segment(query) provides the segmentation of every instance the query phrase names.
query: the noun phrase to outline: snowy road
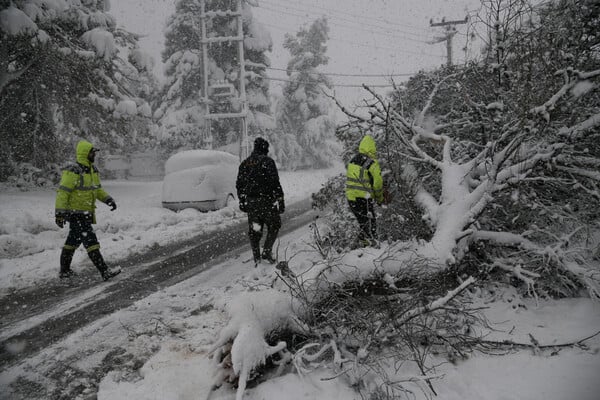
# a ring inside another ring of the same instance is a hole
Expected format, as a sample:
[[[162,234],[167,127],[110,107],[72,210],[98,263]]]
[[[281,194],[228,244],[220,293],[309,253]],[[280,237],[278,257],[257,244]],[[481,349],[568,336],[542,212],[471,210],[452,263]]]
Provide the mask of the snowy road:
[[[76,281],[70,284],[54,280],[33,289],[22,289],[0,299],[0,308],[3,312],[0,328],[0,369],[4,369],[34,354],[94,321],[106,315],[126,307],[156,291],[183,281],[222,262],[226,259],[238,256],[249,247],[246,235],[246,223],[240,223],[216,232],[201,235],[182,243],[177,243],[157,248],[145,254],[134,256],[120,262],[124,272],[114,281],[104,284],[99,282],[95,270],[88,270],[78,276]],[[315,218],[315,213],[310,210],[310,202],[308,199],[289,206],[283,218],[284,222],[281,234],[290,232],[308,223]]]

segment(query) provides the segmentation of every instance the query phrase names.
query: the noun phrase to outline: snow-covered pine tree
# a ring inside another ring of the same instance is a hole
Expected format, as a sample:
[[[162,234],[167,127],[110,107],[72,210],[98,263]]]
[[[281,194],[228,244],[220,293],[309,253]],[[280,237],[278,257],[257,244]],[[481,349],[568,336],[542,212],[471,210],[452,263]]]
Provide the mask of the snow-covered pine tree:
[[[291,57],[287,67],[287,74],[290,81],[285,84],[283,91],[283,101],[278,108],[277,117],[278,129],[283,137],[292,136],[302,150],[301,159],[287,158],[283,160],[288,167],[305,166],[318,168],[330,166],[333,160],[339,157],[340,149],[335,139],[335,123],[332,113],[333,105],[330,100],[323,92],[322,88],[331,88],[331,82],[326,76],[318,71],[319,67],[328,64],[326,53],[329,28],[325,17],[314,21],[308,28],[303,28],[294,36],[287,34],[283,46],[290,51]],[[289,147],[293,156],[295,147],[290,142]]]
[[[0,180],[5,180],[20,169],[51,168],[52,162],[61,162],[72,157],[72,144],[82,136],[107,149],[129,146],[149,141],[150,108],[141,93],[151,91],[150,87],[139,88],[140,73],[149,59],[138,50],[129,53],[135,46],[135,37],[116,29],[115,20],[108,12],[109,2],[104,0],[76,1],[25,0],[17,2],[3,1],[0,6],[0,113],[2,120],[0,124],[0,135],[3,145],[0,150]],[[136,130],[137,135],[130,135],[131,130]]]
[[[204,127],[204,106],[201,101],[203,81],[201,59],[200,0],[179,0],[176,5],[176,11],[168,20],[166,34],[166,46],[163,56],[167,80],[154,116],[160,122],[161,140],[166,153],[188,148],[202,148],[206,146],[202,139]],[[270,115],[269,82],[266,78],[265,68],[271,64],[265,53],[270,50],[273,44],[270,35],[260,23],[252,18],[251,2],[244,1],[242,6],[244,41],[244,55],[246,66],[246,95],[249,112],[248,121],[250,135],[261,133],[275,126]],[[238,46],[236,42],[212,43],[208,48],[209,85],[218,81],[226,81],[233,84],[236,89],[236,96],[239,96],[239,71]],[[235,10],[237,1],[233,0],[206,0],[205,11],[211,16],[207,21],[207,36],[237,36],[237,23],[234,17],[224,14],[228,10]],[[241,130],[240,119],[227,119],[213,122],[211,128],[213,146],[217,147],[238,141]],[[234,112],[240,111],[240,104],[228,103],[213,106],[215,112],[229,111]]]

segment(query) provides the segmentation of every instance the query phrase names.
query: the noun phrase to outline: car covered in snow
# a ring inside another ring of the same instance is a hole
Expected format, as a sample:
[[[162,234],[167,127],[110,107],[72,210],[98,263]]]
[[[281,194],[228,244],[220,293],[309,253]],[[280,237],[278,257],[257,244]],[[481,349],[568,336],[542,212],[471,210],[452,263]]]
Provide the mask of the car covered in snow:
[[[189,150],[175,154],[168,159],[165,165],[165,175],[162,188],[162,206],[175,211],[187,208],[193,208],[203,211],[217,210],[232,205],[236,200],[236,191],[235,184],[239,163],[238,158],[227,152],[212,150]]]

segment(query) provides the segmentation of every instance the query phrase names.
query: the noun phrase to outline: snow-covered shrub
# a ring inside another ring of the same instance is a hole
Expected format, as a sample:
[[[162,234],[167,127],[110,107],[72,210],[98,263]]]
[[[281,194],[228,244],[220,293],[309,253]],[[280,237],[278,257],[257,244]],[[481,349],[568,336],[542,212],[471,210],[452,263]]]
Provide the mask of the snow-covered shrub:
[[[360,229],[354,216],[349,209],[345,196],[340,196],[340,193],[344,193],[346,179],[345,175],[340,175],[329,179],[323,186],[322,189],[312,195],[312,207],[317,209],[330,211],[326,216],[328,231],[319,233],[318,245],[323,246],[330,246],[338,251],[342,251],[355,245],[357,235]]]
[[[43,170],[34,166],[29,163],[20,163],[15,166],[15,170],[6,178],[6,182],[10,185],[20,188],[24,190],[35,187],[52,187],[58,184],[61,172],[60,167],[56,164],[48,165],[46,169]]]

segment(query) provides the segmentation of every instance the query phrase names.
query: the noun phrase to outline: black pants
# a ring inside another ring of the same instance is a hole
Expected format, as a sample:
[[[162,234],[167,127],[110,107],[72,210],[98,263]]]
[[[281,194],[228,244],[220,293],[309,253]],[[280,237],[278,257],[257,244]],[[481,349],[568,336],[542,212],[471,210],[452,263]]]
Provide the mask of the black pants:
[[[88,252],[99,249],[100,247],[97,237],[93,229],[92,224],[93,217],[90,215],[85,215],[73,215],[69,217],[69,233],[65,243],[64,248],[70,250],[76,250],[82,243]]]
[[[372,239],[377,239],[376,230],[376,218],[374,210],[374,202],[372,199],[358,198],[354,201],[348,201],[350,209],[355,216],[361,229],[358,238],[359,240]]]
[[[87,251],[89,257],[103,277],[108,268],[99,250],[100,246],[92,226],[93,217],[90,215],[85,215],[73,215],[68,218],[69,224],[69,233],[64,246],[61,252],[60,261],[60,269],[62,274],[71,270],[71,263],[76,249],[83,244]]]
[[[252,249],[255,259],[259,258],[260,254],[260,243],[263,233],[263,229],[266,225],[267,231],[266,238],[263,247],[263,253],[267,253],[270,254],[273,246],[277,238],[278,232],[281,227],[281,218],[277,208],[274,208],[272,204],[254,204],[250,203],[248,209],[249,236]]]

